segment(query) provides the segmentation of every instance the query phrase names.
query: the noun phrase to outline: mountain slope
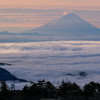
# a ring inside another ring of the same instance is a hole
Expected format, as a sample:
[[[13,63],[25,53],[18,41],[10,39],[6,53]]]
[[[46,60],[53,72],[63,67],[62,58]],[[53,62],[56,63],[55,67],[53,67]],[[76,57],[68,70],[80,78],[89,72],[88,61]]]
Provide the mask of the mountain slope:
[[[22,79],[18,79],[18,78],[14,76],[9,72],[3,68],[0,68],[0,81],[11,81],[16,80],[20,82],[28,82],[26,80]]]
[[[100,35],[100,29],[97,28],[85,21],[76,15],[72,13],[69,13],[56,20],[52,21],[52,22],[38,28],[27,31],[26,33],[32,33],[37,32],[41,34],[50,35],[73,35],[71,36],[76,35]]]

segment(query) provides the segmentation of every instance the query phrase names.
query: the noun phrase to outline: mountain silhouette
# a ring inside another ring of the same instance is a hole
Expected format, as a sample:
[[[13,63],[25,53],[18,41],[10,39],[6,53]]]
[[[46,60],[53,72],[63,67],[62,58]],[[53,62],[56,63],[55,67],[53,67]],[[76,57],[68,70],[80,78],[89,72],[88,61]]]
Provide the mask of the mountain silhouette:
[[[39,34],[52,35],[65,35],[65,36],[69,35],[73,36],[74,35],[100,35],[100,29],[97,28],[85,21],[76,15],[72,13],[69,13],[65,15],[60,18],[49,23],[38,28],[33,29],[26,32],[27,34],[30,33],[38,32]]]
[[[17,33],[11,33],[7,31],[2,31],[4,32],[0,32],[0,35],[17,35]]]
[[[0,63],[0,66],[8,65],[11,66],[11,64],[5,63]]]
[[[14,76],[9,72],[5,69],[4,68],[0,68],[0,81],[15,81],[13,80],[21,82],[28,82],[26,80],[22,79],[20,79]]]

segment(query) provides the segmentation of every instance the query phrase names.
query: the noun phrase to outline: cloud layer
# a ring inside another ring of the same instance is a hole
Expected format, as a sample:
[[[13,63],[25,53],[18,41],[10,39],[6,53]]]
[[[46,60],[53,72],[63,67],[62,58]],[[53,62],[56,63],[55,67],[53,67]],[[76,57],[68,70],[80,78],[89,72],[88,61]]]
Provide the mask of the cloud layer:
[[[56,80],[59,79],[60,82],[67,77],[68,80],[78,83],[79,85],[83,85],[88,82],[91,81],[93,81],[100,82],[100,58],[100,42],[98,41],[53,41],[49,42],[36,42],[18,43],[0,43],[0,62],[3,62],[12,64],[12,66],[0,66],[10,71],[13,75],[15,71],[15,75],[19,78],[22,78],[30,81],[35,81],[35,82],[40,79],[44,79],[49,80],[53,82],[55,78]],[[81,77],[82,72],[84,75],[82,76]]]

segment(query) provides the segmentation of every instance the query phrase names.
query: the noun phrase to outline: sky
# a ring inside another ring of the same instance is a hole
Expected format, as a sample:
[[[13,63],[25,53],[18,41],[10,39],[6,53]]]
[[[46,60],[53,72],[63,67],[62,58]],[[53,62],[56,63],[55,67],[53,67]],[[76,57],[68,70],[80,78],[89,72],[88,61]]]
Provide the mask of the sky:
[[[100,28],[100,0],[8,0],[0,0],[0,32],[3,31],[16,32],[20,33],[21,32],[35,28],[41,26],[54,20],[62,16],[64,12],[68,12],[69,13],[71,12],[76,14],[80,17],[86,21],[87,21],[93,25],[99,28]]]
[[[100,1],[98,0],[93,1],[95,0],[83,0],[85,1],[81,0],[8,0],[10,1],[4,0],[0,0],[0,7],[4,7],[5,9],[5,7],[10,8],[40,8],[41,10],[42,6],[44,8],[53,8],[51,7],[56,8],[66,8],[66,6],[72,7],[70,6],[75,7],[89,7],[87,8],[92,7],[98,8],[99,6],[100,8]]]

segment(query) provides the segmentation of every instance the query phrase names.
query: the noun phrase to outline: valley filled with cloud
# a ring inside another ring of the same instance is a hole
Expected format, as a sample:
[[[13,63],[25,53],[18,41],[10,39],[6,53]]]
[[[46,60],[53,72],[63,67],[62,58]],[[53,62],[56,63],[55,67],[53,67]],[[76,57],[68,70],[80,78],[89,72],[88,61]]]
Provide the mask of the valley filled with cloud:
[[[29,81],[33,81],[35,82],[39,80],[39,79],[43,79],[51,81],[53,84],[54,82],[54,78],[56,81],[59,80],[59,83],[64,79],[68,78],[67,79],[72,82],[75,82],[81,86],[91,81],[100,82],[100,78],[99,80],[100,74],[100,41],[46,41],[44,42],[35,42],[17,43],[0,43],[0,62],[4,63],[8,63],[12,64],[12,66],[4,65],[6,66],[1,66],[1,67],[6,69],[14,75],[18,77],[19,78],[25,79]]]

